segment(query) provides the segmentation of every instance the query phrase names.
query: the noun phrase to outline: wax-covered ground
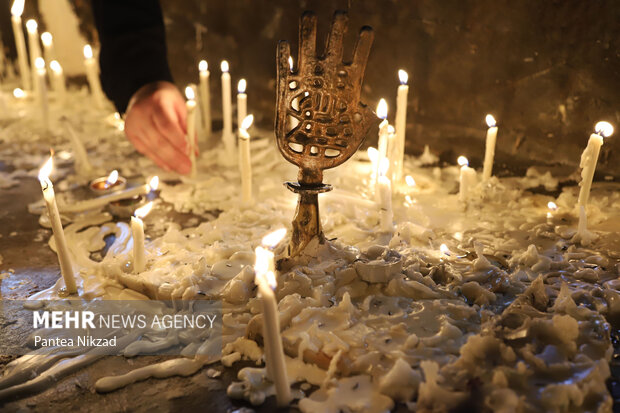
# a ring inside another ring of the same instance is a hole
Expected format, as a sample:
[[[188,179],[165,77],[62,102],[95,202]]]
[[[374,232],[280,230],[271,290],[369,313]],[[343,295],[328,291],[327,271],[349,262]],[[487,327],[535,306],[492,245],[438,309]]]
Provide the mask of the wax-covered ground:
[[[421,410],[476,409],[596,410],[610,408],[618,385],[610,382],[611,394],[604,388],[607,377],[618,368],[611,340],[617,339],[618,233],[620,204],[616,182],[596,183],[589,210],[590,232],[577,233],[575,172],[529,170],[526,176],[508,177],[498,166],[501,178],[475,189],[467,208],[457,198],[458,168],[440,164],[430,155],[408,159],[406,170],[418,185],[394,184],[395,228],[388,234],[379,230],[379,208],[374,204],[370,163],[363,152],[325,177],[337,190],[321,197],[323,224],[331,244],[310,250],[311,258],[280,274],[278,290],[285,348],[295,381],[310,383],[298,405],[305,411],[338,411],[366,402],[365,409],[379,411],[394,406]],[[168,410],[211,403],[219,411],[246,404],[226,397],[248,399],[269,412],[273,399],[259,403],[274,390],[268,386],[229,385],[239,368],[260,365],[261,347],[259,308],[250,271],[229,274],[221,267],[250,265],[252,249],[269,230],[290,225],[296,198],[280,184],[297,176],[295,169],[280,158],[269,131],[252,131],[256,205],[245,206],[238,203],[238,169],[222,164],[221,152],[205,142],[196,180],[159,172],[150,162],[136,154],[120,132],[113,117],[78,105],[88,97],[76,92],[75,104],[52,106],[53,120],[65,114],[89,150],[93,168],[99,177],[115,167],[133,183],[142,183],[158,172],[163,184],[153,213],[146,218],[148,271],[135,277],[131,273],[131,240],[127,236],[127,219],[98,213],[68,216],[65,230],[76,264],[80,292],[84,298],[110,298],[139,293],[151,298],[192,297],[199,293],[224,300],[231,308],[225,351],[225,368],[218,363],[205,366],[187,378],[171,377],[126,384],[113,378],[114,387],[101,394],[101,379],[162,361],[162,357],[105,358],[63,378],[40,394],[4,405],[13,410],[23,407],[44,410],[81,406],[101,410],[145,409]],[[38,183],[34,178],[51,145],[57,152],[54,182],[61,207],[92,195],[82,189],[88,179],[75,166],[71,144],[61,123],[53,122],[50,135],[37,122],[36,109],[26,102],[12,102],[4,121],[0,151],[2,163],[2,298],[24,298],[42,290],[41,297],[57,297],[59,274],[46,230]],[[246,368],[241,378],[259,378],[263,370]],[[548,211],[547,201],[557,201],[558,211]],[[103,247],[108,234],[115,234],[114,244]],[[10,388],[0,392],[7,399],[15,398]],[[608,331],[605,316],[614,324]],[[444,243],[450,252],[439,250]]]

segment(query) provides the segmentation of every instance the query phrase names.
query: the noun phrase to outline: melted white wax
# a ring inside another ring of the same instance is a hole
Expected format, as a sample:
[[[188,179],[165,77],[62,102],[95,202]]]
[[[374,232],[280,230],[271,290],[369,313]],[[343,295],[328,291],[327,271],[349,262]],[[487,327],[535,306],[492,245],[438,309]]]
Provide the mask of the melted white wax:
[[[383,412],[400,402],[414,409],[446,411],[469,399],[469,383],[479,382],[477,402],[493,411],[605,410],[612,402],[605,387],[611,346],[602,315],[618,314],[618,244],[612,233],[619,228],[620,194],[617,186],[594,187],[588,208],[588,232],[580,231],[574,211],[576,187],[565,187],[558,199],[526,192],[528,188],[556,189],[559,179],[531,168],[524,177],[493,179],[473,189],[470,202],[465,206],[457,200],[458,167],[422,167],[439,161],[428,147],[421,158],[406,158],[404,175],[414,176],[416,187],[394,183],[394,233],[379,234],[379,208],[374,205],[370,163],[361,152],[341,167],[325,172],[325,180],[337,190],[320,196],[322,224],[331,244],[314,246],[279,274],[277,295],[290,384],[305,383],[315,386],[308,394],[294,390],[300,410],[308,412],[358,410]],[[297,198],[282,186],[283,180],[294,180],[298,171],[279,156],[271,132],[253,133],[252,149],[256,201],[251,207],[240,205],[238,169],[220,165],[223,148],[201,150],[196,178],[191,180],[158,170],[149,160],[136,154],[118,129],[105,123],[105,116],[75,102],[88,98],[85,90],[75,91],[67,109],[51,105],[52,120],[67,112],[80,138],[88,137],[86,147],[96,172],[118,169],[121,174],[142,183],[157,173],[162,180],[160,197],[177,212],[191,212],[203,218],[219,209],[219,217],[187,228],[163,218],[146,217],[147,228],[157,233],[146,240],[146,271],[134,275],[131,261],[132,241],[127,222],[114,222],[100,211],[66,217],[65,229],[74,262],[81,300],[213,297],[225,305],[222,361],[228,366],[241,359],[262,363],[260,302],[256,301],[252,267],[254,249],[269,230],[290,225]],[[205,356],[204,337],[150,331],[148,343],[128,333],[121,342],[126,355],[181,345],[188,356],[98,379],[95,389],[105,393],[147,378],[191,374],[220,358]],[[1,132],[3,140],[16,144],[0,154],[14,166],[34,177],[51,143],[58,153],[72,153],[59,122],[52,122],[52,136],[44,135],[31,104],[22,101],[3,115],[12,122]],[[92,351],[82,356],[24,356],[12,362],[0,384],[0,398],[35,393],[99,357]],[[230,386],[228,394],[259,404],[275,392],[262,367],[241,369],[238,382]],[[91,178],[74,175],[70,159],[60,158],[54,179],[62,202],[75,202],[74,189]],[[100,262],[90,254],[101,249],[108,233],[117,238]],[[38,299],[56,299],[59,295],[62,282],[31,297]],[[555,201],[560,208],[547,220],[547,201]],[[4,185],[11,185],[21,174],[2,175]],[[29,210],[40,215],[42,210],[36,202]],[[142,311],[159,312],[158,307],[145,305]],[[449,253],[439,252],[439,245],[446,244]],[[154,210],[171,208],[158,202]]]

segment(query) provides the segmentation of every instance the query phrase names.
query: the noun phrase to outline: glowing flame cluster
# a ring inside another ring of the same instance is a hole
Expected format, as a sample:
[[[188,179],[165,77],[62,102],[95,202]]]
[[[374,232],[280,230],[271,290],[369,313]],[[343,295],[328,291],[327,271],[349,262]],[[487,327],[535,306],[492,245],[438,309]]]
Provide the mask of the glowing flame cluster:
[[[191,86],[187,86],[185,89],[185,95],[188,101],[189,100],[194,100],[195,98],[195,94],[193,89]]]
[[[388,106],[386,100],[382,98],[379,102],[377,107],[377,111],[376,112],[378,117],[382,119],[386,119],[387,118],[388,110]]]
[[[614,130],[613,126],[608,122],[604,121],[599,121],[595,126],[595,132],[601,136],[605,138],[609,137],[613,134]]]
[[[93,57],[93,52],[92,47],[88,44],[84,46],[83,51],[84,57],[87,59],[92,59]]]
[[[253,122],[254,118],[255,117],[251,114],[244,118],[241,124],[241,129],[246,130],[250,128]]]
[[[145,217],[149,214],[152,209],[153,205],[153,202],[151,201],[141,207],[136,209],[134,213],[134,216],[141,219]]]
[[[246,90],[247,84],[246,80],[244,79],[240,79],[238,83],[237,89],[239,94],[244,94]]]

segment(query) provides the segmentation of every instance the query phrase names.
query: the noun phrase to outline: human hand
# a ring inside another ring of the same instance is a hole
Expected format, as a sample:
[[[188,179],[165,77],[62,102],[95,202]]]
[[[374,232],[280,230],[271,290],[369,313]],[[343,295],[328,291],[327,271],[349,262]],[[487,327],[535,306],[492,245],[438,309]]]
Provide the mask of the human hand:
[[[161,81],[148,84],[139,89],[130,100],[125,119],[125,133],[137,150],[151,159],[159,166],[168,171],[173,170],[182,174],[188,174],[191,169],[191,161],[188,153],[189,148],[186,138],[186,122],[187,112],[184,99],[178,89],[172,83]]]

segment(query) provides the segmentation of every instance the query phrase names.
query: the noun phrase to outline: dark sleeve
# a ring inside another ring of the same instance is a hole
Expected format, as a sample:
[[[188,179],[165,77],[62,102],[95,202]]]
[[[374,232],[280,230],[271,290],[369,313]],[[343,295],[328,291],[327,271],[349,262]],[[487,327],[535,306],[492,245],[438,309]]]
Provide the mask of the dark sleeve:
[[[100,56],[101,78],[102,86],[108,98],[112,100],[119,112],[124,112],[132,95],[144,85],[156,81],[173,81],[168,64],[165,31],[160,3],[156,0],[92,0],[95,21],[101,45]]]

